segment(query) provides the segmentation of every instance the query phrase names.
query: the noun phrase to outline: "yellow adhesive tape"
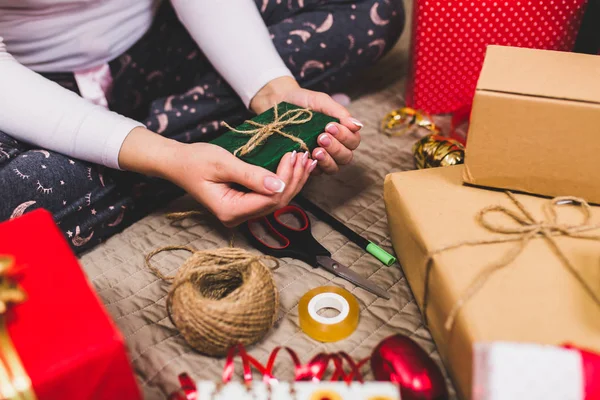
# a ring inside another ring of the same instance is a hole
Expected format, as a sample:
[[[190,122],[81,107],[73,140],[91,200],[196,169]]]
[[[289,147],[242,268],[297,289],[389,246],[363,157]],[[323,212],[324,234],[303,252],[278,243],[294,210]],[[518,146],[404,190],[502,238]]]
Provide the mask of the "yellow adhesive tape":
[[[299,303],[299,323],[303,332],[313,339],[323,342],[333,342],[338,341],[347,337],[354,332],[358,324],[359,318],[359,305],[356,299],[351,293],[344,289],[333,286],[326,286],[313,289],[302,296]],[[337,310],[340,313],[334,317],[328,317],[317,314],[319,310],[329,308]]]

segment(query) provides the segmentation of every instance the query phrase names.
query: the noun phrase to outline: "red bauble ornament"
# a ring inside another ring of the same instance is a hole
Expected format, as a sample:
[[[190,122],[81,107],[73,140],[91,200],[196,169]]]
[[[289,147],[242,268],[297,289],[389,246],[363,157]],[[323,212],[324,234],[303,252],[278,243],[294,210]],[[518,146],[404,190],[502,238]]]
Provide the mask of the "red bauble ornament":
[[[372,370],[376,380],[381,381],[390,381],[400,385],[402,400],[440,400],[449,398],[445,380],[439,368],[424,350],[415,342],[406,336],[398,334],[389,337],[382,341],[374,350],[370,361]]]

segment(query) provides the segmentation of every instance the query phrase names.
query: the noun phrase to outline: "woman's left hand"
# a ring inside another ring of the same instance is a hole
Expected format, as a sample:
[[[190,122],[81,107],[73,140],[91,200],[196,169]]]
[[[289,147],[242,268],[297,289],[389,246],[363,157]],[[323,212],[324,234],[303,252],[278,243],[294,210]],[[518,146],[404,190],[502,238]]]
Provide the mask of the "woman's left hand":
[[[250,103],[250,109],[259,114],[271,108],[276,104],[283,101],[337,118],[341,123],[331,123],[326,126],[325,131],[318,138],[319,147],[313,150],[312,158],[318,161],[318,167],[315,171],[322,171],[328,174],[338,173],[339,166],[350,163],[353,157],[353,152],[359,145],[361,140],[359,130],[364,126],[361,122],[351,116],[347,109],[335,101],[327,94],[301,88],[294,78],[288,77],[280,77],[271,81],[258,92]]]

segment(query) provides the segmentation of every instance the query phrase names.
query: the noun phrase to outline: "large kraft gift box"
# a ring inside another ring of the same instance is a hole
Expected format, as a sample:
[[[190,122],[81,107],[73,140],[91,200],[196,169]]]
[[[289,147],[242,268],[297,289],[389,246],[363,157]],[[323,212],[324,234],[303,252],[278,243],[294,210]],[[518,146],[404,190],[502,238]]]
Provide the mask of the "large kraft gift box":
[[[26,396],[11,396],[12,386],[28,389],[39,400],[88,399],[115,399],[138,400],[141,396],[126,351],[123,338],[105,311],[100,301],[93,291],[62,233],[55,224],[50,213],[40,209],[0,224],[0,255],[5,260],[9,257],[13,259],[13,265],[7,270],[3,270],[0,279],[0,299],[6,299],[11,285],[17,283],[26,296],[23,302],[9,305],[3,318],[8,329],[0,332],[0,371],[8,367],[13,385],[0,385],[0,398],[19,399],[33,399]],[[17,356],[25,371],[21,374],[11,361],[10,354]],[[6,343],[6,337],[10,338],[12,345]]]
[[[439,252],[433,256],[429,278],[426,315],[430,331],[462,397],[470,399],[471,389],[473,344],[477,342],[506,341],[561,345],[567,343],[600,352],[600,306],[568,270],[543,237],[535,237],[528,242],[521,253],[513,262],[493,273],[467,298],[468,288],[492,265],[501,261],[519,242],[471,245]],[[463,165],[389,174],[384,185],[386,209],[394,248],[421,311],[425,300],[426,267],[429,254],[457,243],[509,238],[509,234],[495,233],[481,226],[475,217],[479,211],[490,206],[503,206],[520,216],[519,210],[506,193],[462,185]],[[557,236],[553,237],[564,254],[591,288],[596,298],[600,295],[600,242]],[[514,196],[539,221],[545,220],[544,209],[551,199],[521,194]],[[578,224],[583,220],[581,209],[570,204],[555,207],[559,223]],[[486,213],[486,220],[498,226],[516,230],[527,228],[500,212]],[[451,327],[445,326],[453,308],[462,301]],[[600,207],[592,207],[592,223],[600,224]],[[586,233],[600,236],[600,228]]]
[[[600,203],[600,181],[592,175],[598,170],[600,139],[600,56],[552,51],[524,49],[499,46],[489,46],[478,84],[472,110],[465,159],[465,182],[476,185],[508,189],[550,196],[569,195],[580,196],[593,203]]]

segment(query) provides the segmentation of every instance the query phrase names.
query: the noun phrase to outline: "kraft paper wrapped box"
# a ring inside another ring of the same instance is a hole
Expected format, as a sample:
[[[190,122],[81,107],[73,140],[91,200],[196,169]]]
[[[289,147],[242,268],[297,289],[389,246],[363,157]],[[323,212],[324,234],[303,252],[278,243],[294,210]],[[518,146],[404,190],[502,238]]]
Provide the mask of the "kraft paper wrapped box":
[[[561,261],[543,237],[532,238],[514,261],[493,273],[467,299],[468,288],[494,263],[498,264],[519,242],[471,245],[442,251],[433,256],[429,278],[426,315],[431,333],[460,393],[465,398],[470,398],[471,388],[473,344],[477,342],[506,341],[561,345],[567,343],[600,352],[600,304],[596,302],[600,296],[600,242],[554,235],[553,239],[589,287],[590,294]],[[423,312],[427,261],[430,253],[465,241],[476,242],[484,240],[514,238],[516,234],[494,233],[481,226],[476,219],[477,213],[484,208],[498,205],[522,215],[506,193],[462,185],[463,165],[397,173],[386,176],[384,192],[388,221],[395,251],[418,304]],[[544,208],[550,199],[516,193],[515,197],[538,221],[545,220]],[[579,224],[583,221],[581,209],[572,205],[562,205],[555,208],[560,224]],[[486,221],[498,226],[517,230],[524,227],[501,212],[486,213]],[[445,326],[453,308],[462,298],[463,302],[451,327]],[[591,207],[591,224],[600,224],[600,207]],[[600,228],[583,233],[600,236]]]
[[[231,130],[210,142],[224,148],[237,156],[245,162],[265,168],[273,172],[277,170],[280,161],[284,154],[294,150],[303,151],[299,143],[281,134],[276,132],[269,136],[255,148],[245,154],[236,152],[246,144],[260,127],[265,127],[279,119],[282,124],[280,127],[272,126],[286,134],[302,140],[310,152],[317,147],[317,137],[324,132],[326,125],[331,122],[338,122],[338,119],[313,111],[305,110],[289,103],[283,102],[277,105],[277,119],[274,107],[248,121],[235,128],[238,132]],[[238,131],[244,131],[249,133],[242,133]]]
[[[472,109],[465,158],[465,182],[475,185],[507,189],[549,196],[572,195],[582,197],[590,202],[600,204],[600,181],[592,175],[598,168],[600,145],[600,56],[551,51],[494,46],[489,46],[478,82]]]

